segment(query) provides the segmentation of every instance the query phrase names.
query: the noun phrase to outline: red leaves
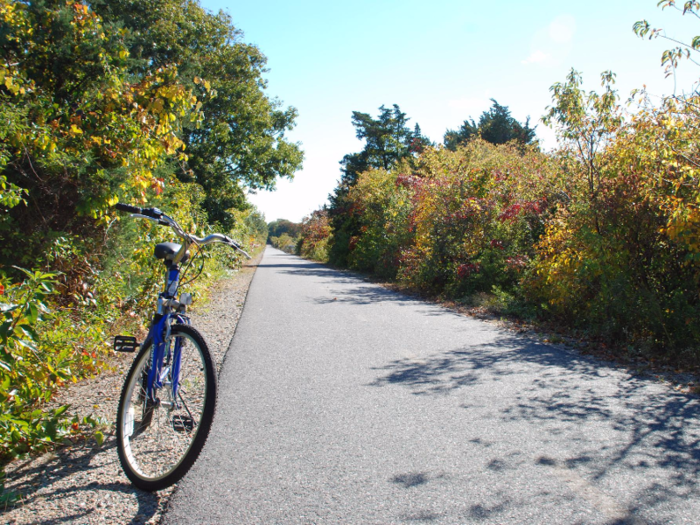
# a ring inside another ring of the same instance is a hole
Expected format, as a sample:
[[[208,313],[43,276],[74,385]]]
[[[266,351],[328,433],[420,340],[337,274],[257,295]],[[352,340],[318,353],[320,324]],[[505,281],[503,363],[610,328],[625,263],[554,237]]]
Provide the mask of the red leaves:
[[[467,264],[462,264],[458,267],[457,271],[457,275],[459,279],[463,279],[467,278],[473,274],[480,272],[481,268],[480,263],[465,263]]]
[[[420,177],[404,174],[399,174],[396,178],[396,186],[402,186],[408,188],[414,188],[420,185],[424,180]]]
[[[541,199],[536,201],[528,201],[519,203],[515,203],[506,208],[499,216],[498,219],[502,222],[515,220],[522,214],[529,214],[537,216],[541,215],[545,211],[547,204],[545,199]]]

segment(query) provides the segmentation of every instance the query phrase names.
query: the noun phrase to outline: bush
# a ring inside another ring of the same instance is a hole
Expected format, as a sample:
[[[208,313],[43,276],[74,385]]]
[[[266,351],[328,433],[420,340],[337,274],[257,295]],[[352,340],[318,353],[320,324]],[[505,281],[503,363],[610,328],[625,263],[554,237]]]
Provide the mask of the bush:
[[[623,348],[628,345],[676,359],[700,362],[700,203],[700,97],[666,100],[660,108],[646,104],[626,122],[621,115],[611,73],[603,73],[603,93],[580,91],[581,77],[573,71],[564,83],[553,86],[554,102],[546,120],[558,126],[562,147],[550,155],[518,144],[495,145],[476,139],[454,151],[427,147],[419,157],[398,162],[392,169],[372,169],[359,174],[355,183],[343,191],[343,207],[335,210],[340,230],[322,229],[322,234],[313,233],[323,214],[311,217],[300,241],[301,253],[323,238],[325,254],[332,238],[331,260],[338,264],[398,281],[416,289],[490,307],[495,311],[538,317],[584,332]]]
[[[331,236],[331,228],[327,210],[324,209],[313,212],[310,216],[306,217],[302,220],[299,237],[295,249],[295,253],[306,258],[322,262],[327,262],[329,257],[329,243],[332,241]]]

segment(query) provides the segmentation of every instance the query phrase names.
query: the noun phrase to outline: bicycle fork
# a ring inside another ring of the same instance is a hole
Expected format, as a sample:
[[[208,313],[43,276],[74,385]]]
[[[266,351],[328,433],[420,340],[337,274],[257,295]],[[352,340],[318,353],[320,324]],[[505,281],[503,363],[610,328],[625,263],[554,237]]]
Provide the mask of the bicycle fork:
[[[182,347],[182,338],[176,337],[172,346],[170,314],[166,314],[158,319],[154,319],[150,336],[153,342],[153,348],[151,358],[151,364],[148,374],[146,392],[147,403],[154,405],[160,403],[172,410],[181,408],[178,402],[179,379],[180,375]],[[161,400],[156,396],[156,391],[165,386],[170,386],[172,403]],[[176,316],[179,322],[185,321],[181,316]],[[166,380],[170,375],[170,381]]]

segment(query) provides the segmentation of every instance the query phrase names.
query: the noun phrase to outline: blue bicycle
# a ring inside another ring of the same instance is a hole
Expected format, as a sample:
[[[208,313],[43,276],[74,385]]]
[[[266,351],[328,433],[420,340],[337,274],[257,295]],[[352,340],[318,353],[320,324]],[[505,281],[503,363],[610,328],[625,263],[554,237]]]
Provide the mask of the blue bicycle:
[[[181,273],[180,265],[189,262],[191,246],[201,247],[215,243],[224,243],[250,258],[237,242],[222,234],[212,234],[202,239],[186,233],[176,221],[156,208],[141,208],[119,203],[115,209],[131,213],[133,217],[147,219],[172,228],[183,244],[167,242],[155,245],[154,256],[164,262],[166,269],[165,290],[158,296],[157,309],[152,320],[147,338],[140,346],[133,336],[115,336],[114,347],[117,351],[138,352],[125,380],[120,399],[117,417],[117,434],[118,454],[124,472],[135,486],[149,492],[163,489],[179,481],[194,464],[206,441],[214,416],[217,396],[216,369],[205,340],[197,330],[191,326],[186,311],[193,299],[187,292],[177,296]]]

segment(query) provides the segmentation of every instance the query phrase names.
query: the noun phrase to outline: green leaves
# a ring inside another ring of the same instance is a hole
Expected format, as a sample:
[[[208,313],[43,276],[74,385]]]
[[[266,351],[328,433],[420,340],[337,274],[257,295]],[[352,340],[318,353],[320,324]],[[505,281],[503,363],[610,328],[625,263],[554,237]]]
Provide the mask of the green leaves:
[[[692,51],[700,51],[700,36],[695,36],[689,44],[672,37],[666,35],[664,30],[659,28],[652,29],[650,25],[646,20],[635,22],[633,29],[634,33],[642,39],[648,36],[649,40],[659,37],[681,45],[662,52],[661,63],[665,70],[666,77],[673,75],[675,70],[678,66],[681,59],[687,59],[700,66],[692,57]],[[696,0],[689,0],[685,2],[682,9],[677,6],[675,0],[662,0],[658,2],[657,6],[665,9],[669,7],[678,10],[682,15],[691,14],[700,18],[700,3]]]
[[[465,120],[459,130],[448,130],[445,134],[444,139],[445,147],[453,151],[461,144],[465,143],[473,138],[479,137],[493,144],[504,144],[511,141],[515,141],[522,145],[532,144],[535,139],[535,128],[531,128],[529,124],[529,116],[523,125],[512,117],[508,108],[499,104],[496,100],[492,99],[492,107],[481,115],[478,125],[473,120]]]
[[[145,78],[158,68],[177,66],[177,82],[190,90],[196,99],[191,110],[183,117],[179,115],[178,139],[182,141],[185,156],[180,159],[176,175],[182,182],[197,182],[207,194],[203,204],[210,222],[218,222],[228,229],[234,226],[232,209],[246,209],[245,189],[274,188],[276,179],[291,176],[300,168],[303,158],[300,146],[287,140],[284,134],[294,127],[297,114],[295,108],[282,108],[280,103],[266,96],[264,75],[266,59],[257,47],[241,42],[241,32],[234,27],[229,16],[222,12],[212,14],[195,1],[185,3],[173,0],[116,0],[96,3],[95,9],[105,20],[123,25],[130,53],[131,73]],[[155,112],[160,112],[160,103],[154,101],[152,106]]]

